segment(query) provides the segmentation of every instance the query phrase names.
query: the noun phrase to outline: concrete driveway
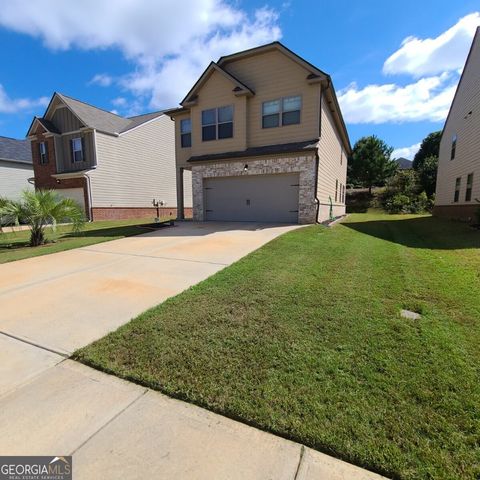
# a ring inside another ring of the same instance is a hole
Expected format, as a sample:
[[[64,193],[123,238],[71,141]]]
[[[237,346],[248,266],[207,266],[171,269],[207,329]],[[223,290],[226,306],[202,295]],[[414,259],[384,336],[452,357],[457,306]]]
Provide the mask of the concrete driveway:
[[[198,223],[184,222],[151,233],[53,254],[0,265],[0,332],[66,355],[116,329],[138,314],[210,276],[281,234],[299,226],[239,223]]]

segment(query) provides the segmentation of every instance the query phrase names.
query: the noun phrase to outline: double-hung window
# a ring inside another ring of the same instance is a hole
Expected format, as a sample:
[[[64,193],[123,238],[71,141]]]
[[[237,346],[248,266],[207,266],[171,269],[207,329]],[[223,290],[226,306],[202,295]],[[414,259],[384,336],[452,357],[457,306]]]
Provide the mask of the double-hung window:
[[[451,151],[451,159],[452,161],[455,157],[456,151],[457,137],[455,134],[452,138]]]
[[[202,111],[202,141],[208,141],[220,139],[233,138],[233,106],[224,106],[218,108],[210,109]]]
[[[461,184],[461,177],[457,177],[459,178],[456,178],[455,185],[454,201],[456,204],[459,200]]]
[[[46,142],[42,142],[40,143],[39,144],[39,148],[40,164],[47,164],[48,162],[48,153],[47,144]]]
[[[335,185],[335,202],[339,201],[338,200],[338,190],[339,182],[337,178]]]
[[[473,173],[472,173],[467,176],[466,192],[465,197],[465,201],[471,201],[472,197],[473,179]]]
[[[191,119],[182,119],[180,123],[181,146],[181,147],[186,148],[191,147],[192,143],[191,142]]]
[[[300,123],[301,103],[301,96],[289,96],[274,100],[263,102],[262,107],[262,128],[272,128],[282,126],[292,125]]]
[[[75,138],[71,140],[72,154],[72,163],[81,162],[85,159],[84,158],[83,145],[82,138]]]

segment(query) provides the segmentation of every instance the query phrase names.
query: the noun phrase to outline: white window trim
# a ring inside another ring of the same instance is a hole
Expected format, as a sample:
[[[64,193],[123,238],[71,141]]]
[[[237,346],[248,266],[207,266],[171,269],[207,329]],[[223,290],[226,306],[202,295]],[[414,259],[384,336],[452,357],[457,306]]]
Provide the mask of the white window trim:
[[[200,114],[201,134],[202,142],[206,142],[224,140],[229,140],[234,138],[235,129],[234,124],[235,126],[235,106],[232,104],[228,105],[224,105],[217,107],[207,108],[201,111]],[[225,122],[219,122],[218,114],[218,110],[227,107],[232,107],[232,120]],[[232,123],[232,136],[224,138],[219,138],[218,134],[219,132],[219,125],[225,124]],[[214,124],[216,128],[215,135],[215,139],[209,140],[203,140],[203,127],[213,126]],[[203,125],[203,111],[214,110],[215,112],[215,122]]]
[[[295,95],[288,95],[281,97],[273,99],[262,101],[261,106],[261,117],[260,121],[261,125],[260,125],[262,129],[267,129],[283,127],[288,127],[302,124],[303,97],[300,93]],[[298,123],[292,124],[283,125],[283,113],[285,113],[296,111],[297,110],[289,110],[284,112],[283,107],[283,99],[292,97],[300,97],[300,118]],[[280,104],[280,108],[278,113],[279,117],[279,125],[276,127],[263,127],[263,117],[273,115],[275,114],[263,115],[263,105],[269,102],[273,102],[278,100]]]
[[[80,137],[74,137],[76,138],[72,138],[72,163],[77,163],[82,162],[85,160],[84,157],[83,145],[82,138]],[[79,152],[78,151],[82,152],[82,159],[80,160],[76,160],[75,156],[75,152]],[[77,149],[76,151],[75,146],[75,142],[77,139],[80,143],[80,150]]]

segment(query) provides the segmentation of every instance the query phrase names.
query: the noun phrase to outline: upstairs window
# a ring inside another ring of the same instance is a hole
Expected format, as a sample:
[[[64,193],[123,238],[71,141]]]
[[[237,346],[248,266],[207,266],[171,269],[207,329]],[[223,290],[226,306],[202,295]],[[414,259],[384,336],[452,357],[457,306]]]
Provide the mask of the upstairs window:
[[[81,138],[75,138],[71,140],[72,154],[72,163],[81,162],[85,159],[84,158],[83,143]]]
[[[457,177],[459,178],[456,178],[455,185],[454,201],[456,204],[459,200],[461,184],[461,177]]]
[[[202,141],[208,141],[220,139],[233,138],[233,106],[225,106],[223,107],[215,108],[202,111]]]
[[[46,142],[42,142],[40,143],[39,144],[39,150],[40,164],[47,164],[48,162],[48,151],[47,144]]]
[[[452,161],[455,157],[456,151],[457,137],[455,134],[452,138],[451,153],[451,159]]]
[[[300,123],[301,103],[301,96],[291,96],[279,99],[263,102],[262,107],[262,128],[272,128],[282,126],[292,125]]]
[[[191,139],[191,119],[182,119],[180,123],[180,127],[181,145],[182,148],[187,148],[191,147],[192,144]]]
[[[339,182],[337,178],[335,186],[335,202],[339,201],[338,200],[338,188]]]
[[[467,176],[466,194],[465,197],[465,201],[469,202],[472,198],[473,178],[473,173],[472,173]]]

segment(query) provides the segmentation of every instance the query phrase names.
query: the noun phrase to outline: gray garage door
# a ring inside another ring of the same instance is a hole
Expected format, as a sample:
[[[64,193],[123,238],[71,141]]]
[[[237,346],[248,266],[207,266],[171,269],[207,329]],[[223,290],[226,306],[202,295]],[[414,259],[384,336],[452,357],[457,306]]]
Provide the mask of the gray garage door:
[[[235,177],[207,178],[204,182],[206,220],[223,221],[248,221],[271,222],[298,223],[299,174],[275,174],[273,175],[254,175]]]

